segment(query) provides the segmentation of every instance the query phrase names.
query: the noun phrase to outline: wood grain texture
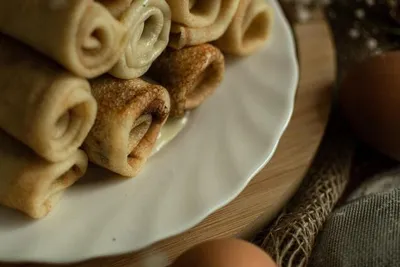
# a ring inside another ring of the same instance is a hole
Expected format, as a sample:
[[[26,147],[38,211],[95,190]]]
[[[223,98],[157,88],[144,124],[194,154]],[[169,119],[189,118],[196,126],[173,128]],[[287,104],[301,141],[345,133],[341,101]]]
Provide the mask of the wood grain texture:
[[[273,218],[296,191],[318,148],[326,127],[329,115],[331,100],[331,87],[335,79],[335,54],[327,24],[321,19],[306,24],[294,26],[297,41],[301,73],[294,114],[273,158],[267,166],[256,176],[239,197],[225,207],[214,213],[200,224],[185,233],[157,243],[150,247],[141,251],[121,256],[98,259],[76,264],[63,266],[70,267],[145,267],[142,261],[152,255],[161,254],[168,257],[169,263],[185,250],[194,245],[209,239],[235,236],[250,237]],[[34,264],[18,265],[14,264],[0,264],[0,267],[38,267],[44,265]],[[45,265],[51,267],[57,265]]]

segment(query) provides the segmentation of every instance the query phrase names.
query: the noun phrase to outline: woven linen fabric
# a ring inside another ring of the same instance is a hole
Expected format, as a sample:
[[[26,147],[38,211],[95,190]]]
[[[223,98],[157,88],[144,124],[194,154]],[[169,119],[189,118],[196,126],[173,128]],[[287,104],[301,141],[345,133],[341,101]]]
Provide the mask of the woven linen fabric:
[[[350,267],[354,266],[371,267],[393,267],[400,266],[400,187],[386,192],[376,193],[354,200],[335,210],[326,223],[323,230],[318,237],[310,262],[310,267]]]
[[[380,193],[389,191],[393,189],[400,188],[400,167],[395,167],[383,172],[382,171],[371,178],[362,183],[357,189],[352,192],[350,196],[347,197],[347,202],[366,196],[376,193]]]

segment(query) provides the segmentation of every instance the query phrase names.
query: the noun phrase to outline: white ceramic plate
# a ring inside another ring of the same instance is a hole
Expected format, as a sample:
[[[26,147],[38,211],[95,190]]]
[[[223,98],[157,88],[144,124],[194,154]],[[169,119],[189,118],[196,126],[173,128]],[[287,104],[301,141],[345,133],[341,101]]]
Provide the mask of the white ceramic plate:
[[[275,11],[275,18],[270,42],[261,53],[231,63],[227,69],[225,81],[215,94],[202,106],[190,115],[190,119],[185,129],[169,144],[151,159],[142,173],[135,179],[128,180],[104,179],[88,182],[82,182],[70,189],[66,194],[57,209],[48,217],[43,220],[33,222],[16,212],[0,207],[0,261],[39,261],[60,263],[79,261],[94,257],[123,253],[139,249],[152,243],[182,232],[192,227],[217,209],[228,203],[242,191],[251,179],[270,159],[291,117],[298,78],[298,67],[296,59],[294,41],[288,24],[281,10],[275,0],[268,0]],[[90,176],[100,178],[112,175],[99,169],[92,169]]]

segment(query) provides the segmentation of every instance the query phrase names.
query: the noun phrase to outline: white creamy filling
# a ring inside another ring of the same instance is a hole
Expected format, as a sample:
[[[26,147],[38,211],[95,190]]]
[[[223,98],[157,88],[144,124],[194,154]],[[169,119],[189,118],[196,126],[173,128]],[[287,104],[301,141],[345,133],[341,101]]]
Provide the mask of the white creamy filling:
[[[162,128],[152,152],[152,156],[154,155],[167,145],[170,142],[181,132],[188,122],[189,112],[187,112],[184,117],[178,119],[174,118],[168,119],[168,120]]]

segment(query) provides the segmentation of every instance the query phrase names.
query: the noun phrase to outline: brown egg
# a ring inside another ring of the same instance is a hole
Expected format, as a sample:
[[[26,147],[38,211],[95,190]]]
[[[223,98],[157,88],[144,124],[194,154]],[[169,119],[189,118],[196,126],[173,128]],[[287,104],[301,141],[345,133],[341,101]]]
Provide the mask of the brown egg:
[[[223,239],[221,240],[217,240],[209,241],[194,247],[181,255],[170,267],[275,267],[277,266],[270,257],[262,250],[256,246],[248,242],[236,239]]]
[[[339,96],[340,105],[343,112],[353,130],[360,138],[373,147],[385,154],[395,159],[400,160],[400,52],[388,52],[377,56],[373,57],[362,63],[358,64],[351,69],[346,77],[340,89]]]

